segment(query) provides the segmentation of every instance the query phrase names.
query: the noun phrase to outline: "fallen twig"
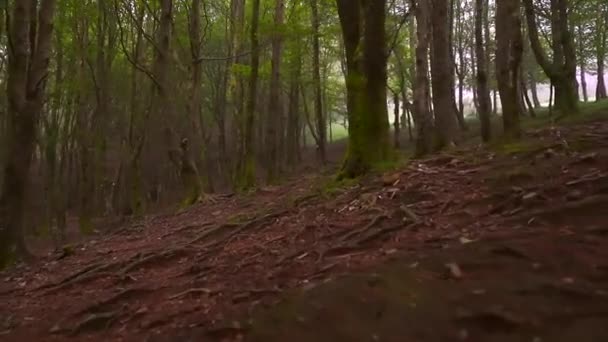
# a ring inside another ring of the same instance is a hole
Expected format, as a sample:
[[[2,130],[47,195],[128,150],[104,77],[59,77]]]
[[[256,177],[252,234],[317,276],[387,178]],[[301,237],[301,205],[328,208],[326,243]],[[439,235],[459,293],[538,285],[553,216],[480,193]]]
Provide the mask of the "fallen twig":
[[[205,294],[209,295],[213,293],[213,291],[207,288],[191,288],[189,289],[168,297],[168,300],[172,300],[187,296],[187,295],[194,294]]]

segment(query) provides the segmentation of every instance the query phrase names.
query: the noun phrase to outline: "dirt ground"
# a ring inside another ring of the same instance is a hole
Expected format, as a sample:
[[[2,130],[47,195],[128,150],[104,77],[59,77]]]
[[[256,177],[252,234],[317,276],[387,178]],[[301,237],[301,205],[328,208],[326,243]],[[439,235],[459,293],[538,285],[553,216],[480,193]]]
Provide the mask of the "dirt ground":
[[[304,176],[280,186],[263,188],[247,196],[217,196],[212,203],[201,204],[179,213],[152,216],[114,230],[109,236],[96,236],[60,253],[52,254],[35,264],[18,266],[0,274],[0,341],[243,341],[574,341],[608,341],[608,122],[599,121],[565,127],[552,127],[528,132],[523,142],[485,148],[470,146],[427,159],[412,161],[397,170],[349,183],[335,184],[320,176]]]

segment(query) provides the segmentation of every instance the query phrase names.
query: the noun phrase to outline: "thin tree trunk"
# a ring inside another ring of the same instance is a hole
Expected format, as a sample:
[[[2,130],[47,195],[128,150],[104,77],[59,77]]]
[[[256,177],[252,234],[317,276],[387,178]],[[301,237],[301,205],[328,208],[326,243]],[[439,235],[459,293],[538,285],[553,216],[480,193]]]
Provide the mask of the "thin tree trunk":
[[[240,156],[237,177],[237,185],[240,189],[245,190],[249,189],[255,185],[255,173],[256,169],[255,164],[254,133],[254,121],[256,110],[258,91],[258,81],[260,57],[258,31],[259,29],[260,5],[260,0],[252,0],[252,17],[250,37],[251,43],[251,62],[250,60],[251,73],[249,79],[249,91],[247,99],[246,112],[246,116],[244,122],[242,149]]]
[[[278,125],[281,121],[282,111],[281,91],[280,90],[281,85],[280,81],[282,50],[282,45],[283,39],[280,30],[284,20],[284,13],[285,5],[284,0],[276,0],[275,4],[274,23],[275,32],[273,37],[272,44],[271,73],[267,128],[266,136],[267,158],[267,178],[268,182],[273,182],[278,175],[280,165],[278,162]]]
[[[400,120],[400,112],[399,108],[400,104],[399,98],[399,94],[398,92],[394,92],[393,96],[394,108],[394,120],[393,124],[394,130],[394,144],[393,144],[395,149],[399,149],[400,147],[400,127],[401,129]]]
[[[479,103],[479,115],[481,126],[481,135],[484,142],[490,141],[491,137],[491,124],[490,119],[491,107],[491,103],[488,86],[487,68],[486,53],[484,47],[488,43],[483,41],[483,24],[484,0],[476,0],[475,11],[475,42],[476,52],[475,56],[477,60],[477,96]]]
[[[313,39],[313,77],[314,99],[315,116],[318,135],[319,138],[317,142],[318,143],[317,150],[319,159],[322,163],[326,163],[326,125],[322,105],[322,93],[320,69],[320,20],[318,10],[318,0],[311,0]]]

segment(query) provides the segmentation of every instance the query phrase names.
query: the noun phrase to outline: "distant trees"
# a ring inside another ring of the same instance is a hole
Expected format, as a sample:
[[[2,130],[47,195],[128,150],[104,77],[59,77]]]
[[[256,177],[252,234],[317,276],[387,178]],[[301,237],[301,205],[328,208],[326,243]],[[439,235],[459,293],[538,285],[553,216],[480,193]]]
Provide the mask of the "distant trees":
[[[91,231],[95,218],[107,215],[136,215],[178,202],[185,206],[210,198],[207,193],[250,189],[280,180],[286,173],[298,170],[302,162],[335,163],[332,143],[340,129],[348,130],[348,146],[340,176],[357,177],[392,159],[408,140],[415,142],[415,156],[422,156],[459,144],[471,117],[478,115],[483,142],[500,133],[491,129],[492,118],[501,115],[505,135],[516,139],[520,132],[520,118],[541,106],[540,84],[551,83],[555,89],[555,108],[565,115],[578,112],[578,92],[593,75],[598,85],[583,98],[606,98],[605,71],[608,23],[608,4],[604,1],[463,0],[328,1],[242,0],[62,0],[13,0],[0,16],[0,83],[8,90],[0,94],[0,174],[1,178],[0,215],[1,254],[17,249],[25,254],[24,234],[51,232],[59,245],[65,235],[69,215],[78,217],[82,233]]]

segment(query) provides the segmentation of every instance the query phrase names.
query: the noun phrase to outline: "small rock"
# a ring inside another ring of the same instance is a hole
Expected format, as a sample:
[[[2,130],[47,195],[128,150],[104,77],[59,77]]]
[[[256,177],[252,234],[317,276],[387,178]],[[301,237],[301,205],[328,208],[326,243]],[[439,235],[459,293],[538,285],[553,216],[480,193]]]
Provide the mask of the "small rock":
[[[595,161],[597,157],[597,153],[596,152],[592,152],[581,156],[579,160],[580,162],[587,163],[593,162]]]
[[[459,331],[458,336],[460,340],[467,340],[469,338],[469,334],[468,331],[469,330],[463,329]]]
[[[400,178],[400,174],[398,173],[394,173],[392,174],[386,174],[382,176],[382,182],[384,186],[393,186],[397,184],[399,182]]]
[[[580,200],[583,196],[584,195],[582,191],[578,190],[573,190],[566,195],[566,200],[569,201],[575,201]]]
[[[529,202],[533,200],[538,197],[538,194],[535,192],[531,192],[522,196],[522,200],[524,203]]]
[[[457,279],[461,279],[463,276],[463,274],[458,264],[454,263],[449,263],[445,265],[449,272],[449,274],[452,278]]]
[[[57,324],[55,324],[49,331],[49,333],[54,334],[60,333],[62,331],[61,327]]]
[[[460,237],[459,239],[460,243],[464,245],[467,244],[474,242],[476,240],[469,239],[465,237]]]
[[[561,279],[562,282],[566,284],[573,284],[575,282],[574,278],[569,277],[565,277]]]

